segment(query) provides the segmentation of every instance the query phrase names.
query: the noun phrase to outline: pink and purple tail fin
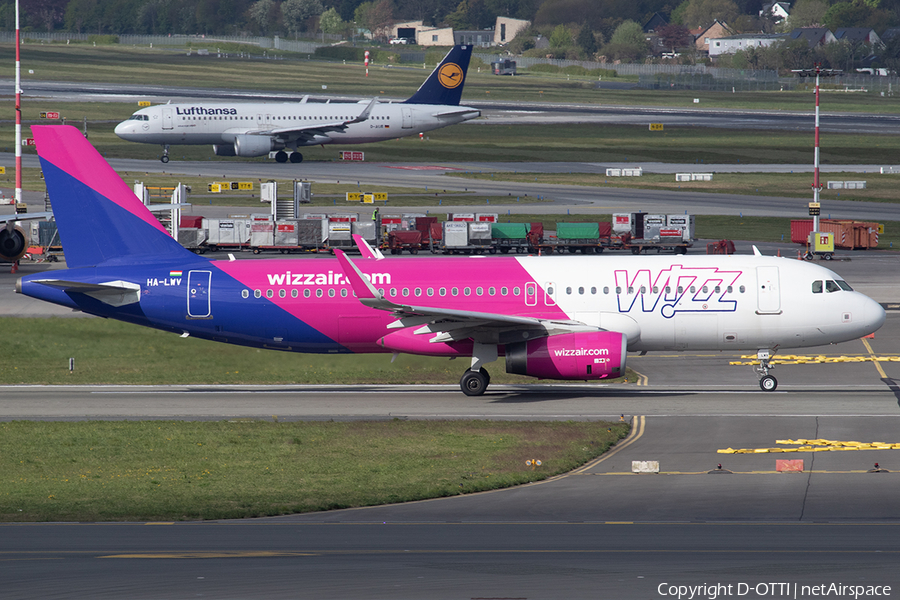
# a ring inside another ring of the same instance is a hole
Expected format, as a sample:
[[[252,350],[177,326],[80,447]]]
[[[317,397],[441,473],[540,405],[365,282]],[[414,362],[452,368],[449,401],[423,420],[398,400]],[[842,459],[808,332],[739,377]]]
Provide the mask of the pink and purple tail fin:
[[[67,263],[70,268],[94,266],[103,263],[124,263],[160,259],[175,258],[190,253],[172,238],[156,218],[143,204],[106,161],[74,126],[33,126],[32,130]]]

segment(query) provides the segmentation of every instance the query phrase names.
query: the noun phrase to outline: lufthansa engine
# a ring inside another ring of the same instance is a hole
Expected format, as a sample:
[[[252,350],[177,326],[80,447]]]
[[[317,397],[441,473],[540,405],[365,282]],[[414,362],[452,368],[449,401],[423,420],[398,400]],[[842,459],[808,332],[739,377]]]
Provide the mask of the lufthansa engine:
[[[596,332],[562,334],[506,345],[506,369],[508,373],[531,376],[545,379],[568,380],[591,380],[620,377],[625,374],[627,338],[619,332],[600,331]]]
[[[271,151],[278,149],[275,143],[269,136],[263,135],[236,135],[234,145],[234,155],[242,157],[254,157],[266,155]]]
[[[10,230],[5,225],[0,225],[0,260],[11,262],[17,261],[26,253],[28,245],[26,236],[24,231],[18,226],[14,227]]]

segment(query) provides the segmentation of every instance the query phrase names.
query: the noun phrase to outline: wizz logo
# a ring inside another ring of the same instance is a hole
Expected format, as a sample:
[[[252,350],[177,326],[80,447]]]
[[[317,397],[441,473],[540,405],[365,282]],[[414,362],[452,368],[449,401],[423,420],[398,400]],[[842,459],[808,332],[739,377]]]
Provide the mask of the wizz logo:
[[[615,271],[616,288],[619,312],[629,313],[639,305],[638,311],[649,313],[659,310],[663,317],[670,318],[679,312],[734,312],[737,307],[734,284],[743,272],[721,270],[715,267],[684,267],[680,265],[675,265],[655,273],[648,268],[635,271],[621,270]]]

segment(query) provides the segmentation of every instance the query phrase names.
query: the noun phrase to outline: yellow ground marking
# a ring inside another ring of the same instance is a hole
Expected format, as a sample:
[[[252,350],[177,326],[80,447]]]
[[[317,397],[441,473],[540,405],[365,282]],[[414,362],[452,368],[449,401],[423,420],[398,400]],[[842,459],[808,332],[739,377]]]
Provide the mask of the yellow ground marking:
[[[284,557],[315,556],[317,553],[306,552],[260,551],[200,551],[196,552],[161,552],[118,554],[99,556],[99,558],[162,559],[194,559],[239,558],[261,558]]]
[[[625,449],[636,441],[643,435],[645,427],[645,416],[634,416],[632,423],[632,428],[630,433],[622,443],[616,445],[613,449],[581,467],[561,477],[565,477],[569,475],[581,474]]]
[[[879,363],[884,362],[900,362],[900,356],[876,356],[866,340],[862,340],[869,352],[868,356],[863,355],[851,356],[834,356],[818,355],[814,356],[794,355],[782,355],[777,358],[770,359],[770,364],[790,365],[795,364],[820,364],[873,362],[881,375],[885,377],[884,372]],[[740,361],[730,361],[729,365],[755,365],[760,364],[754,355],[742,355]]]
[[[878,372],[882,379],[886,379],[887,377],[885,372],[877,360],[874,360],[875,356],[872,348],[867,339],[863,338],[861,339],[867,351],[872,358]]]
[[[631,370],[638,376],[636,383],[637,386],[649,386],[649,381],[647,376],[637,371],[632,368]]]
[[[775,453],[804,452],[848,451],[859,450],[900,450],[900,443],[880,442],[837,441],[822,439],[800,439],[796,440],[776,440],[776,444],[784,446],[798,446],[794,448],[779,447],[748,449],[736,449],[730,448],[716,450],[721,454],[752,454]]]

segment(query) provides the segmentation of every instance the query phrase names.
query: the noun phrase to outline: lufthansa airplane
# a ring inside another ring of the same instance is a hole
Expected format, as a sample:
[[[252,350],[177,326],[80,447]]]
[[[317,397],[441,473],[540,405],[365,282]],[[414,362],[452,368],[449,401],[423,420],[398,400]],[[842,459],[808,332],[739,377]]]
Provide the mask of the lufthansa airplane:
[[[379,103],[377,99],[355,103],[312,103],[305,101],[290,103],[224,103],[200,102],[188,104],[162,104],[141,109],[115,127],[115,132],[120,138],[130,141],[164,145],[161,161],[167,164],[170,145],[212,145],[216,156],[258,157],[274,152],[276,161],[298,163],[304,159],[298,147],[329,144],[359,144],[399,138],[460,123],[480,116],[479,110],[459,105],[472,50],[472,46],[454,46],[412,97],[400,103]]]
[[[810,262],[758,255],[630,256],[501,256],[386,258],[357,238],[363,258],[352,260],[339,249],[333,259],[212,260],[192,253],[176,242],[78,130],[70,126],[33,126],[33,132],[69,269],[24,276],[17,281],[17,292],[88,313],[189,336],[260,348],[307,353],[395,353],[472,358],[459,383],[465,395],[482,395],[491,381],[484,366],[504,355],[507,372],[555,380],[601,380],[624,375],[627,351],[718,350],[757,351],[759,386],[768,392],[777,386],[769,360],[776,350],[823,345],[856,339],[876,331],[886,320],[881,305],[853,289],[833,271]]]

